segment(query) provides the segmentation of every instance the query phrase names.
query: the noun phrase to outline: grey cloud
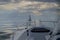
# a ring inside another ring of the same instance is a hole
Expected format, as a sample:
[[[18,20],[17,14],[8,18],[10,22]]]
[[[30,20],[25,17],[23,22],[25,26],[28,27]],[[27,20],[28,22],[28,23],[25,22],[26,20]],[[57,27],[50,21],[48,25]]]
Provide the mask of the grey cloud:
[[[43,2],[55,2],[60,0],[14,0],[15,1],[15,2],[26,1],[32,1]],[[0,2],[12,2],[13,0],[5,0],[0,0]]]
[[[17,3],[23,0],[0,0],[0,5],[2,5],[10,3]]]
[[[12,1],[10,0],[0,0],[0,5],[4,5],[10,3]]]
[[[15,2],[19,2],[23,0],[15,0]]]
[[[10,0],[0,0],[0,2],[10,2]]]
[[[12,2],[12,0],[0,0],[0,5],[4,5]],[[18,0],[15,0],[16,3]]]
[[[56,2],[58,0],[26,0],[28,1],[32,1],[43,2]]]
[[[14,2],[22,1],[20,0],[0,0],[0,2],[7,2],[16,1]]]

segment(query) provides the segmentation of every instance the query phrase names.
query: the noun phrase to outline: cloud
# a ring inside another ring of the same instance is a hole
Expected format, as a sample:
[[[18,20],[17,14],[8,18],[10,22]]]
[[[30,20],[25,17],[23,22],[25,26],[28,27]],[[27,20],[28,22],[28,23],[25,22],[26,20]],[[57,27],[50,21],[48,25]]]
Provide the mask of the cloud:
[[[57,4],[55,3],[43,2],[39,2],[35,1],[31,2],[32,1],[27,1],[23,0],[22,2],[22,0],[18,0],[20,2],[16,3],[9,3],[4,5],[0,5],[0,9],[9,10],[17,10],[21,13],[25,13],[24,12],[28,13],[28,12],[32,13],[36,15],[42,15],[40,14],[41,12],[39,11],[48,9],[50,8],[54,8],[57,7]],[[18,1],[16,0],[14,0],[16,1]]]
[[[20,12],[22,10],[23,13],[25,9],[25,12],[29,12],[29,11],[32,12],[33,14],[35,14],[35,15],[41,15],[40,13],[42,12],[40,12],[41,10],[45,10],[50,8],[54,8],[57,7],[57,4],[56,3],[48,3],[48,2],[30,2],[30,1],[23,1],[19,3],[19,6],[18,7],[20,8]],[[29,3],[27,4],[27,3]],[[23,10],[22,9],[23,9]]]
[[[10,2],[10,0],[0,0],[0,2]]]
[[[0,0],[0,2],[18,2],[23,0]]]
[[[56,2],[56,0],[25,0],[28,1],[32,1],[43,2]]]
[[[0,4],[0,9],[7,10],[12,10],[17,7],[15,6],[17,5],[10,3],[9,4],[1,5]]]

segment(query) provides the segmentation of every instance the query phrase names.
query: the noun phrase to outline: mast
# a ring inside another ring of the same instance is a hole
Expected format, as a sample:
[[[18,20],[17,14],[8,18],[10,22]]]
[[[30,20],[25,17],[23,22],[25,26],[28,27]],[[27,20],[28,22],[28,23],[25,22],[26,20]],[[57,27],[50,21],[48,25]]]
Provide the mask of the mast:
[[[31,15],[29,15],[28,24],[28,26],[31,26],[31,20],[32,22]]]
[[[31,25],[31,20],[32,22],[31,17],[31,15],[27,16],[29,17],[27,24],[27,28],[25,29],[28,29]],[[27,36],[29,36],[29,30],[27,30]],[[28,40],[29,40],[29,39],[28,38]]]

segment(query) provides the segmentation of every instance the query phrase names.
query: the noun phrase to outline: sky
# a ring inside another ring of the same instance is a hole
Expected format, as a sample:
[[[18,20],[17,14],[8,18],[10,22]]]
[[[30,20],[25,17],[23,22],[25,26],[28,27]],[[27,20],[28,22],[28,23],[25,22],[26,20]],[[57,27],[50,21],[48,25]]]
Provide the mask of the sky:
[[[57,6],[58,6],[56,1],[54,0],[0,0],[0,26],[5,25],[3,26],[8,25],[8,26],[13,25],[13,26],[16,25],[14,26],[19,25],[26,23],[28,19],[28,15],[31,14],[32,20],[37,20],[37,22],[40,18],[41,21],[56,21],[56,15],[57,17],[56,12],[56,10]]]

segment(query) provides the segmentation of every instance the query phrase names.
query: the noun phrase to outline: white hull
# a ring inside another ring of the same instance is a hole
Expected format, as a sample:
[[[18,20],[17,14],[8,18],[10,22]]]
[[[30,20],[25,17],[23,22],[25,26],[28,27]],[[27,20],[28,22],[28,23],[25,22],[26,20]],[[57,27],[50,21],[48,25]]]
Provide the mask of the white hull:
[[[29,28],[29,32],[28,33],[30,34],[27,34],[27,29],[23,29],[25,30],[17,31],[15,32],[14,39],[12,36],[11,40],[13,39],[16,40],[47,40],[47,38],[46,38],[48,35],[48,33],[32,33]],[[46,35],[47,35],[47,36],[46,37]]]
[[[21,30],[21,31],[16,31],[16,33],[15,33],[14,38],[13,38],[14,40],[57,40],[57,38],[60,38],[60,35],[58,36],[58,35],[54,36],[51,39],[49,39],[50,37],[49,33],[33,33],[30,31],[28,33],[30,34],[27,34],[27,29]],[[12,40],[12,37],[11,40]],[[29,30],[30,30],[30,29]]]

